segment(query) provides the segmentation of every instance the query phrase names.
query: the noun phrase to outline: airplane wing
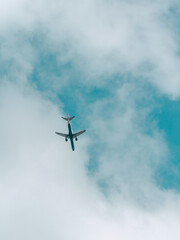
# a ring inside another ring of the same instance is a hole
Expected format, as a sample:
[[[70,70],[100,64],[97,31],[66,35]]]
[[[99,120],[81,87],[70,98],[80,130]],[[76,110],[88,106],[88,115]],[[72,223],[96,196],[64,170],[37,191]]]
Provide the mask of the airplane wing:
[[[58,132],[54,132],[57,134],[63,137],[68,138],[70,136],[67,134],[60,133]]]
[[[80,135],[86,131],[87,130],[83,130],[79,132],[73,134],[73,138],[74,138]]]

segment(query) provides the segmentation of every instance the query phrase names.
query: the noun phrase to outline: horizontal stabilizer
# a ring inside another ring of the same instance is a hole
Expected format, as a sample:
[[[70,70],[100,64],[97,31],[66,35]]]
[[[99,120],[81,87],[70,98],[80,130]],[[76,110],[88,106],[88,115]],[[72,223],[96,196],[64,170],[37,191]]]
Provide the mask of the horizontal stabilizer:
[[[79,132],[73,134],[73,138],[74,138],[84,133],[86,130],[83,130]]]
[[[75,116],[71,117],[67,117],[69,118],[61,117],[65,120],[68,121],[68,122],[72,120]]]
[[[58,132],[54,132],[57,134],[63,137],[68,138],[70,136],[67,134],[60,133]]]

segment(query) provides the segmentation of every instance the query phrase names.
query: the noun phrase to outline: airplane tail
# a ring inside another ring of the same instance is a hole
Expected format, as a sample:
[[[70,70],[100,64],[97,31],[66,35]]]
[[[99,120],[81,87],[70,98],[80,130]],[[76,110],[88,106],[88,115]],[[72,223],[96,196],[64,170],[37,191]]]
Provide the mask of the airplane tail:
[[[68,115],[68,118],[62,117],[63,119],[69,122],[76,116],[70,117]]]

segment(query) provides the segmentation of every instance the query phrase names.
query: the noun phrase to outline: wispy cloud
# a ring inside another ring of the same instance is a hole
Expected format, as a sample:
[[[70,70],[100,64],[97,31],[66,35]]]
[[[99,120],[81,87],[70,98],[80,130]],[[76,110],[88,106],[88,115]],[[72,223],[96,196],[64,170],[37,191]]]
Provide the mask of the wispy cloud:
[[[179,50],[178,43],[178,33],[174,18],[178,16],[172,14],[173,8],[179,6],[176,1],[164,1],[163,4],[159,1],[148,3],[141,1],[114,1],[110,2],[106,1],[89,1],[65,2],[53,1],[50,7],[49,1],[37,1],[31,4],[24,1],[18,1],[14,4],[14,8],[10,12],[8,7],[11,1],[7,1],[2,10],[2,32],[16,32],[18,35],[25,31],[28,37],[35,31],[41,31],[44,35],[47,45],[47,49],[54,50],[57,54],[57,58],[60,64],[72,60],[77,67],[95,78],[100,76],[109,75],[116,73],[124,73],[131,70],[137,77],[143,77],[154,84],[163,92],[174,98],[179,97],[179,59],[178,54]],[[7,22],[5,16],[9,16]],[[3,14],[4,11],[10,14]]]

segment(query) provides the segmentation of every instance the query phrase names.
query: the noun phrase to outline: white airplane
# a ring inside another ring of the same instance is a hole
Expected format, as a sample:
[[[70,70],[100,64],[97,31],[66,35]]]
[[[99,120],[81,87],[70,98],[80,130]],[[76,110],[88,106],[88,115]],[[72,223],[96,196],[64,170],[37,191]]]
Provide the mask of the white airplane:
[[[72,131],[70,121],[76,116],[70,117],[68,115],[68,118],[62,117],[64,120],[68,121],[68,126],[69,134],[65,134],[57,132],[54,132],[57,134],[63,137],[65,137],[65,141],[68,141],[68,137],[70,139],[71,145],[73,151],[75,150],[74,143],[73,139],[75,138],[76,142],[78,140],[77,136],[78,136],[85,132],[87,130],[83,130],[81,131],[76,133],[72,133]]]

